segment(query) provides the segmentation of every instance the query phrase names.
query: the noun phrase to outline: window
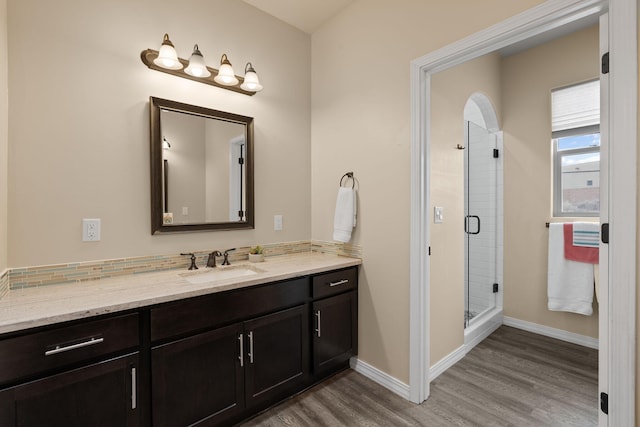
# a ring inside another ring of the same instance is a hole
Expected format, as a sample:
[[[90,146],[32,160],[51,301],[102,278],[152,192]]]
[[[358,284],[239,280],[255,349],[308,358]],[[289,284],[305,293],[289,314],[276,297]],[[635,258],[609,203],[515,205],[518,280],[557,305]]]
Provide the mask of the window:
[[[554,166],[553,170],[554,180],[553,216],[599,216],[600,203],[599,198],[600,152],[599,113],[599,80],[557,89],[552,92],[552,138]]]

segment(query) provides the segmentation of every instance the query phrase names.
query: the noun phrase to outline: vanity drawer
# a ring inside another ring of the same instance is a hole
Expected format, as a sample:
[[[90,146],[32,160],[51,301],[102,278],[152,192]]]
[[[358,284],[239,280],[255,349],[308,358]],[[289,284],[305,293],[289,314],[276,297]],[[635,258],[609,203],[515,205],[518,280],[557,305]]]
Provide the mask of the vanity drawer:
[[[134,313],[98,320],[93,320],[82,323],[67,326],[63,326],[22,336],[0,340],[0,384],[10,382],[42,372],[139,346],[139,331],[138,314]]]
[[[314,299],[321,298],[357,288],[357,268],[355,267],[318,275],[312,278],[313,283],[312,290]]]
[[[255,286],[231,291],[226,291],[171,303],[164,304],[151,310],[151,340],[155,341],[214,328],[260,315],[301,304],[309,300],[310,290],[308,277]]]

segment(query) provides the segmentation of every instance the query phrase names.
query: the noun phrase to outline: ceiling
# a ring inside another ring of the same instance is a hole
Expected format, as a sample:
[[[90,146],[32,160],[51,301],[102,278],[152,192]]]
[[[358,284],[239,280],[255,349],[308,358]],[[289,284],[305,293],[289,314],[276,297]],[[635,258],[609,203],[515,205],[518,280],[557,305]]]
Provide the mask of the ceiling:
[[[299,29],[309,34],[313,33],[325,22],[337,14],[355,0],[242,0],[245,2]]]

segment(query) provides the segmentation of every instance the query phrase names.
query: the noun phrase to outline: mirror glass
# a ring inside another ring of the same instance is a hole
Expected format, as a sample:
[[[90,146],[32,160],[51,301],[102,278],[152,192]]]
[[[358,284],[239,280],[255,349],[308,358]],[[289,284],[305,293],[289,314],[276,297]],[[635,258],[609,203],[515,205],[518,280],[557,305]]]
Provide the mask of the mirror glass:
[[[151,205],[152,233],[204,230],[254,229],[253,193],[253,118],[158,98],[150,97],[151,137]]]

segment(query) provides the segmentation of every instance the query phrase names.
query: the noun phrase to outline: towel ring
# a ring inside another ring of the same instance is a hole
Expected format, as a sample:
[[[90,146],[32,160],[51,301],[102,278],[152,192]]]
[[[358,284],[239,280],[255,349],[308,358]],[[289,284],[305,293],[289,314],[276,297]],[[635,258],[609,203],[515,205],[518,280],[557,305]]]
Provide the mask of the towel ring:
[[[345,178],[346,177],[348,182],[348,178],[352,180],[352,189],[355,188],[355,180],[353,176],[353,172],[347,172],[341,177],[340,182],[340,187],[342,187],[343,181]]]

